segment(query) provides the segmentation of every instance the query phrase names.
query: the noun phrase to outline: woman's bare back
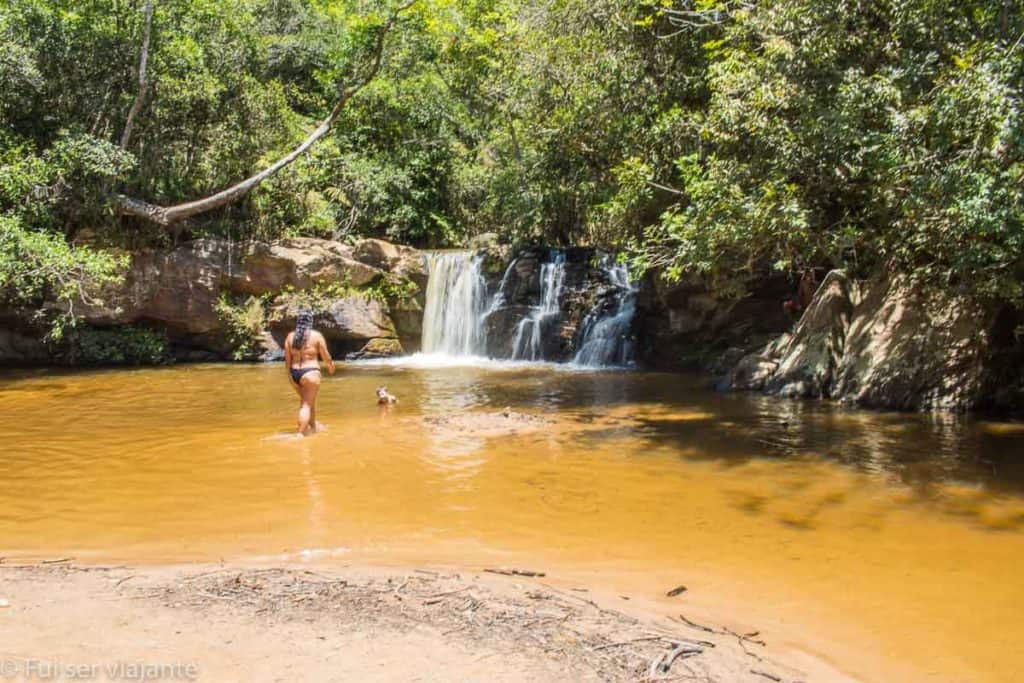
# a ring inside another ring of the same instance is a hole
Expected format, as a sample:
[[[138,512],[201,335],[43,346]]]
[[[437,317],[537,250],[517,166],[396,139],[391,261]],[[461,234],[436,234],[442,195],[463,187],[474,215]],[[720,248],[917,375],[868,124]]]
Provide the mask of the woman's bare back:
[[[285,341],[285,352],[289,360],[289,367],[294,368],[318,367],[321,360],[333,366],[332,358],[327,348],[325,339],[319,331],[311,330],[307,333],[302,349],[297,349],[293,346],[294,332],[289,333]]]

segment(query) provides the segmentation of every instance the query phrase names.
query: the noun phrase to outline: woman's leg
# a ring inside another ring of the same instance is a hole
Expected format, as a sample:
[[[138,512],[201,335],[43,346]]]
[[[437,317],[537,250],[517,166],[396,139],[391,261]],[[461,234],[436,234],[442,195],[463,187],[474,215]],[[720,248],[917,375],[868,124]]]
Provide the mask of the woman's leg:
[[[307,372],[300,380],[300,407],[298,415],[298,429],[301,434],[306,434],[311,431],[315,431],[315,405],[318,392],[320,387],[321,377],[319,372]]]

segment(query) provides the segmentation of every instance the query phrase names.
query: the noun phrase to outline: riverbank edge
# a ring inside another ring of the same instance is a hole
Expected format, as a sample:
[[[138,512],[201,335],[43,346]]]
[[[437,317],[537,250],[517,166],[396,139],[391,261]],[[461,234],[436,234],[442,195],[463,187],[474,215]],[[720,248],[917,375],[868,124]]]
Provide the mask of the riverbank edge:
[[[689,276],[671,284],[650,272],[636,284],[636,308],[631,333],[638,368],[705,373],[711,386],[725,391],[752,391],[785,398],[832,399],[855,407],[909,411],[933,410],[1010,416],[1024,414],[1024,314],[1009,304],[983,305],[952,293],[925,290],[892,273],[859,281],[837,270],[826,274],[803,302],[796,302],[792,278],[774,277],[755,284],[745,297],[719,296],[699,278]],[[336,355],[356,359],[407,355],[420,349],[429,274],[424,251],[369,238],[352,245],[311,238],[295,238],[269,242],[236,243],[204,238],[166,250],[134,253],[123,283],[102,294],[102,301],[78,302],[72,309],[78,321],[56,342],[40,320],[61,312],[55,304],[43,304],[39,310],[0,310],[0,365],[90,367],[184,362],[277,360],[298,306],[314,308],[319,327]],[[592,310],[608,303],[611,287],[595,264],[602,252],[584,248],[563,250],[567,279],[559,305],[561,313],[545,337],[543,357],[556,361],[571,360],[578,329]],[[481,257],[488,290],[506,289],[508,314],[487,317],[488,338],[511,340],[518,313],[525,311],[552,249],[491,244],[471,251]]]

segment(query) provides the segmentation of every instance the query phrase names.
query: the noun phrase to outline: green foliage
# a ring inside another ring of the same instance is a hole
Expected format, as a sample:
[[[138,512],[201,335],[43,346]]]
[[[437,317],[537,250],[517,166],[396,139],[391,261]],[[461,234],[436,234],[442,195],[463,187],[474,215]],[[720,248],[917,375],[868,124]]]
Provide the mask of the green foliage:
[[[156,365],[170,362],[168,342],[164,335],[142,327],[129,326],[110,329],[87,327],[77,327],[68,336],[68,360],[74,364],[97,365]]]
[[[811,0],[781,0],[730,13],[726,21],[705,30],[710,98],[702,112],[699,149],[678,159],[676,181],[686,194],[634,243],[647,264],[668,265],[670,276],[692,269],[737,288],[770,269],[797,271],[810,266],[841,266],[863,274],[883,267],[908,273],[937,287],[953,286],[983,298],[1021,297],[1024,196],[1021,180],[1024,145],[1020,121],[1024,53],[1014,41],[1024,30],[1024,20],[1001,3],[858,3],[838,5]]]
[[[235,205],[202,216],[181,229],[190,234],[256,238],[308,235],[347,240],[373,235],[423,246],[455,246],[482,232],[500,232],[507,242],[592,245],[630,250],[635,264],[674,276],[700,272],[724,291],[739,292],[765,273],[842,266],[857,274],[893,268],[939,287],[955,287],[982,298],[1018,299],[1024,270],[1023,14],[1004,0],[873,2],[699,0],[418,0],[390,33],[379,77],[344,108],[330,136]],[[155,4],[147,92],[126,150],[118,145],[135,94],[143,23],[139,0],[9,0],[0,7],[0,215],[45,258],[44,242],[60,261],[59,241],[137,247],[168,242],[165,231],[112,214],[107,199],[115,191],[165,204],[195,199],[230,185],[283,155],[325,117],[342,89],[367,72],[377,32],[395,3],[354,0],[163,0]],[[28,268],[3,280],[38,294],[68,279],[27,284]]]
[[[316,314],[325,313],[337,299],[355,296],[365,296],[362,290],[354,288],[349,284],[344,282],[335,282],[331,283],[318,283],[310,289],[298,290],[288,286],[278,294],[272,305],[275,315],[279,317],[293,317],[301,310],[309,310]]]
[[[386,304],[393,302],[399,303],[411,301],[419,291],[417,284],[409,279],[394,275],[387,272],[384,277],[361,291],[364,296],[377,299]]]
[[[56,304],[57,309],[50,318],[52,338],[59,339],[65,326],[73,321],[74,306],[96,300],[104,286],[119,282],[121,272],[127,263],[126,258],[82,247],[72,247],[59,236],[24,229],[19,220],[11,216],[0,216],[0,305],[19,308],[37,306],[45,299]]]
[[[257,351],[260,338],[266,328],[266,309],[268,297],[250,296],[242,300],[234,301],[226,293],[221,295],[216,306],[216,312],[225,325],[226,331],[226,340],[231,348],[234,360],[241,360],[253,357]]]

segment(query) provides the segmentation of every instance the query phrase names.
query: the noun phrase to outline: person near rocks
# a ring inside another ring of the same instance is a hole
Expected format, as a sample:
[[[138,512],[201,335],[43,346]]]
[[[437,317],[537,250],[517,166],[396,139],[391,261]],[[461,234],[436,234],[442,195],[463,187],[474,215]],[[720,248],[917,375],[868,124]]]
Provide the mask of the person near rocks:
[[[284,346],[284,358],[289,381],[299,396],[300,404],[298,415],[298,432],[305,436],[324,428],[316,419],[316,403],[322,379],[320,363],[325,363],[330,374],[335,374],[335,365],[322,334],[313,329],[313,313],[308,310],[303,310],[298,313],[294,331],[288,334]]]
[[[798,319],[806,308],[810,305],[818,285],[817,277],[812,269],[808,269],[803,272],[795,296],[784,301],[783,306],[784,310],[795,319]]]

